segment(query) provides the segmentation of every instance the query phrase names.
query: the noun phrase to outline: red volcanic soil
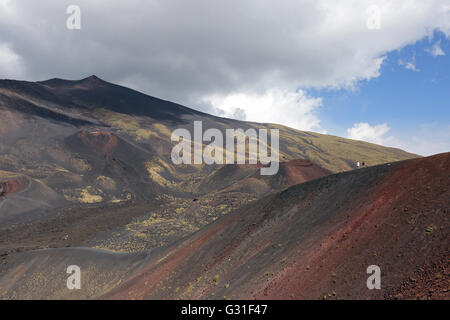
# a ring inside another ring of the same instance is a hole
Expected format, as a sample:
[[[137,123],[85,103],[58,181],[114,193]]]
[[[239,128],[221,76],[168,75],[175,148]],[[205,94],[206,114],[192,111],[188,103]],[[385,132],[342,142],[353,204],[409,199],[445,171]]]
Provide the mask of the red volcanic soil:
[[[449,298],[449,275],[448,271],[449,241],[448,237],[450,200],[449,192],[450,176],[450,154],[444,154],[433,157],[406,161],[371,188],[371,194],[355,200],[361,206],[340,209],[348,216],[347,221],[327,234],[318,245],[314,246],[305,254],[298,254],[295,262],[280,270],[265,287],[256,292],[255,298],[283,299],[289,295],[294,298],[312,298],[311,292],[323,293],[325,298],[336,298],[337,292],[344,293],[342,298],[359,296],[364,297],[367,290],[364,286],[355,287],[351,277],[360,275],[365,267],[373,264],[381,266],[385,290],[374,290],[370,296],[377,298]],[[301,272],[307,268],[309,272]]]
[[[426,158],[422,158],[365,168],[332,175],[302,183],[249,204],[223,216],[199,231],[168,246],[136,254],[121,254],[77,248],[64,253],[59,249],[26,252],[13,256],[0,274],[0,298],[62,298],[75,294],[74,298],[123,299],[411,299],[449,299],[450,161],[450,152]],[[60,291],[65,269],[70,264],[82,265],[87,280],[77,292]],[[367,289],[367,268],[373,264],[381,268],[381,290]],[[46,285],[37,285],[35,279],[46,274]]]
[[[5,179],[6,178],[0,178],[0,197],[5,197],[11,194],[22,191],[23,190],[27,187],[27,183],[28,183],[26,178],[22,176],[17,177]]]
[[[79,131],[78,135],[84,145],[89,146],[94,152],[101,153],[110,154],[114,150],[118,143],[118,139],[116,135],[110,132],[104,131],[90,131],[84,130],[80,132]]]
[[[209,178],[202,183],[200,190],[204,192],[210,192],[212,187],[218,189],[228,187],[227,191],[234,190],[245,192],[250,189],[261,195],[282,190],[288,187],[308,181],[320,178],[332,174],[331,172],[319,166],[308,160],[302,159],[296,159],[289,161],[280,163],[278,173],[274,175],[262,176],[260,172],[261,164],[240,164],[226,165],[218,170]]]
[[[295,159],[290,161],[281,163],[281,170],[284,171],[284,186],[288,187],[305,182],[311,180],[326,176],[331,174],[331,172],[321,167],[316,165],[312,162],[308,160],[302,159]]]
[[[294,186],[278,194],[256,202],[222,218],[188,238],[153,254],[139,272],[125,280],[117,287],[101,297],[108,299],[164,299],[168,298],[221,299],[225,298],[238,299],[260,298],[265,299],[449,299],[449,263],[450,153],[367,168],[333,175]],[[381,290],[369,290],[365,284],[369,275],[365,272],[371,264],[381,268]]]

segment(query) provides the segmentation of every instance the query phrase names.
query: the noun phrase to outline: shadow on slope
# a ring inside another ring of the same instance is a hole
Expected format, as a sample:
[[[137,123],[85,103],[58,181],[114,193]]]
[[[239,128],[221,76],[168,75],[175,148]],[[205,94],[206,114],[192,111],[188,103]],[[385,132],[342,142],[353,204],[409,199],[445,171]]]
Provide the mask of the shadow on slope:
[[[292,187],[274,196],[261,200],[215,222],[184,241],[173,245],[152,259],[145,267],[102,298],[152,299],[167,298],[221,299],[226,298],[314,299],[421,298],[448,298],[448,242],[450,195],[450,153],[432,157],[378,166],[329,176]],[[368,290],[366,286],[368,265],[379,265],[382,271],[382,290]]]
[[[127,299],[219,299],[230,298],[313,299],[448,298],[448,242],[450,195],[450,153],[378,166],[333,175],[294,186],[282,192],[262,199],[221,218],[187,238],[154,252],[151,256],[141,256],[138,262],[124,255],[132,267],[122,273],[115,271],[113,264],[98,262],[96,255],[86,255],[84,260],[91,261],[99,274],[103,268],[115,274],[103,289],[95,291],[96,282],[87,283],[82,298]],[[0,277],[3,298],[31,297],[48,298],[68,297],[65,291],[53,295],[45,288],[65,285],[60,275],[54,284],[48,272],[46,286],[36,286],[34,278],[55,263],[48,261],[47,253],[33,252],[14,257]],[[379,265],[382,271],[382,290],[368,290],[366,268],[370,265]],[[66,259],[50,272],[63,272],[65,265],[73,262]],[[36,271],[23,276],[22,269],[27,270],[32,262],[36,265]],[[55,259],[60,254],[54,250]]]

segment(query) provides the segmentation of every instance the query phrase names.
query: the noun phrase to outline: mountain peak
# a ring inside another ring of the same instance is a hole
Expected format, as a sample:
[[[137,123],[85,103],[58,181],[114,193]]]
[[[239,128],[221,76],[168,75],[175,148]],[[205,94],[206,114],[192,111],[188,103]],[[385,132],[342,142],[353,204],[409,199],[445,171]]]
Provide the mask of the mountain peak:
[[[104,81],[95,75],[92,75],[82,80],[91,80],[100,81]]]
[[[104,87],[109,84],[95,75],[90,76],[74,82],[74,85],[79,88],[90,89],[98,88],[100,87]]]
[[[80,80],[70,80],[58,78],[54,78],[43,81],[39,81],[38,83],[52,87],[55,87],[70,86],[78,84],[82,84],[90,86],[97,85],[102,85],[106,83],[106,82],[95,75],[91,75],[91,76],[84,78]]]
[[[83,82],[96,83],[105,83],[105,81],[101,79],[97,76],[96,75],[92,75],[88,77],[83,79],[79,80],[79,82]]]

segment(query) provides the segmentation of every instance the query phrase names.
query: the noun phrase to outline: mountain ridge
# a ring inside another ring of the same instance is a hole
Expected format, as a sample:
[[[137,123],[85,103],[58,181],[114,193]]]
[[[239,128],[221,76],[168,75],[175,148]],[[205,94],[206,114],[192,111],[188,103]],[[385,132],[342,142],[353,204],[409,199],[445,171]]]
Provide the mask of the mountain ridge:
[[[21,176],[32,182],[32,187],[28,192],[8,194],[1,199],[0,216],[5,218],[0,226],[0,241],[7,257],[24,248],[28,250],[51,246],[89,246],[124,252],[135,252],[165,246],[202,229],[210,223],[235,210],[292,186],[332,174],[356,169],[356,161],[366,162],[368,166],[418,157],[400,150],[333,136],[297,130],[280,125],[240,121],[213,116],[104,81],[97,77],[92,76],[79,80],[52,79],[40,82],[0,80],[0,180],[5,181],[10,175]],[[260,165],[174,164],[171,158],[172,143],[171,134],[175,129],[184,128],[193,133],[194,121],[202,121],[203,130],[215,128],[224,133],[229,129],[280,130],[279,171],[274,176],[260,176]],[[39,194],[50,201],[40,201]],[[24,239],[23,234],[31,235]]]
[[[448,299],[448,281],[446,277],[448,244],[445,240],[448,227],[450,152],[429,157],[402,161],[327,176],[291,187],[238,209],[188,236],[156,249],[131,253],[122,253],[84,248],[65,248],[31,251],[15,255],[0,275],[0,297],[12,299],[19,297],[61,299],[317,299]],[[86,278],[81,290],[67,290],[59,284],[65,281],[63,269],[68,264],[80,264]],[[382,271],[382,290],[368,290],[366,286],[366,267],[376,264]],[[19,271],[27,273],[27,277],[14,277]],[[35,278],[41,279],[41,285],[35,286]]]

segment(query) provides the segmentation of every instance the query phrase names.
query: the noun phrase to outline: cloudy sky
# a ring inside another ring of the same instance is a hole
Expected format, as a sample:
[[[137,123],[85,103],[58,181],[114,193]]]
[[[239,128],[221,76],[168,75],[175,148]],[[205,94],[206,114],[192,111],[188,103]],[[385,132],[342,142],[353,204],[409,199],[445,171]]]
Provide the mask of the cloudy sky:
[[[262,122],[276,122],[300,129],[321,132],[393,146],[424,155],[450,151],[450,0],[433,1],[407,0],[386,1],[258,0],[142,0],[50,1],[0,0],[0,78],[42,80],[55,77],[71,79],[80,79],[94,74],[108,81],[125,85],[152,95],[217,115]],[[81,29],[67,29],[68,5],[78,5],[81,11]]]

